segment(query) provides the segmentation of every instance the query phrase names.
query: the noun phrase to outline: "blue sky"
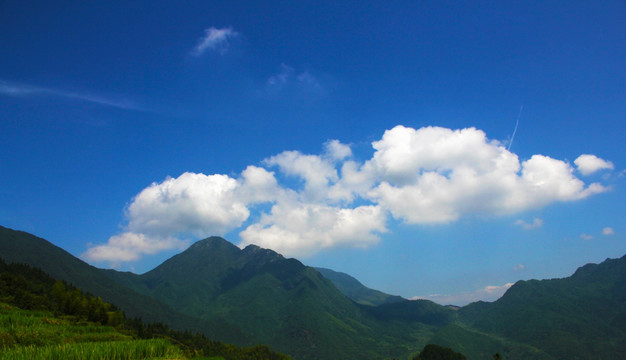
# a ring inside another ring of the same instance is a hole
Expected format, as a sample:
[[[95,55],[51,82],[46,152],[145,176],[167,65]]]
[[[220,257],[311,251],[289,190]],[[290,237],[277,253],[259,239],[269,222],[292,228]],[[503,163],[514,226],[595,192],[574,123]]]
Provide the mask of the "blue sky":
[[[622,1],[402,2],[203,2],[76,2],[3,1],[0,10],[0,225],[40,235],[96,266],[145,272],[200,238],[217,234],[242,247],[252,242],[315,265],[349,273],[371,287],[410,298],[425,297],[444,303],[462,304],[475,299],[492,300],[518,279],[563,277],[581,265],[626,253],[624,148],[626,104],[626,5]]]

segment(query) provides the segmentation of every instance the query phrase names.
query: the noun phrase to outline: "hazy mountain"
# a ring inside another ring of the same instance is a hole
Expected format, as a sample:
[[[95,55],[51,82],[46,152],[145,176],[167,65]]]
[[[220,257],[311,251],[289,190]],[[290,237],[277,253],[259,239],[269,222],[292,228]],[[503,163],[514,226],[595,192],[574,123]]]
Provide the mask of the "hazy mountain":
[[[406,301],[405,299],[399,296],[390,295],[380,291],[368,288],[352,276],[341,272],[337,272],[330,269],[316,267],[315,269],[334,284],[342,293],[352,300],[360,304],[365,305],[377,306],[382,304]]]
[[[475,328],[529,344],[541,349],[558,359],[626,359],[626,256],[619,259],[608,259],[600,264],[588,264],[578,269],[571,277],[560,279],[519,281],[507,291],[503,297],[492,303],[477,302],[460,309],[459,314],[463,322]]]

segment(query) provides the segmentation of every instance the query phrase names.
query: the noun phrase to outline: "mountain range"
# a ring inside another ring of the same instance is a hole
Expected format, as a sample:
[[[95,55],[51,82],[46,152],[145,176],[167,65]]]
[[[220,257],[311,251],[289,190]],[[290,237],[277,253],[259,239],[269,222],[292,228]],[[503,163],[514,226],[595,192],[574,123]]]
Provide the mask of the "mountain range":
[[[349,275],[306,266],[296,259],[288,259],[273,251],[252,245],[242,249],[219,237],[212,237],[199,241],[145,274],[138,274],[96,268],[43,239],[27,233],[0,227],[0,258],[7,262],[25,263],[38,268],[58,279],[62,279],[119,307],[129,316],[166,323],[175,329],[199,331],[214,339],[242,345],[266,344],[297,359],[407,359],[417,354],[428,342],[449,347],[466,355],[468,359],[487,359],[497,352],[509,359],[626,359],[626,257],[583,266],[570,277],[562,279],[519,281],[509,289],[503,297],[492,303],[478,302],[459,308],[445,307],[426,300],[408,300],[367,288]]]

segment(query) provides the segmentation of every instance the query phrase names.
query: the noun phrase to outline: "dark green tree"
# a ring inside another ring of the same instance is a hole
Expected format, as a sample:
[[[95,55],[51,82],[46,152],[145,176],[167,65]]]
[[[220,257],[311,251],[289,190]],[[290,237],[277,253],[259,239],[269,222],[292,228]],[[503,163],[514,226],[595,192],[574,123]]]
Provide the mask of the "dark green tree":
[[[463,354],[456,352],[449,348],[443,347],[433,344],[427,344],[423,349],[418,356],[413,359],[416,360],[467,360]]]

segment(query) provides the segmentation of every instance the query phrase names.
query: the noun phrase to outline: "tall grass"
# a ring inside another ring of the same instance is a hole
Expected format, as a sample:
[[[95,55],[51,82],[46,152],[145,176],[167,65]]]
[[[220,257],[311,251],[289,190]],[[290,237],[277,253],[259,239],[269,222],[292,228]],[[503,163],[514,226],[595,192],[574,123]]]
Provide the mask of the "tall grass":
[[[161,358],[174,359],[179,359],[184,358],[181,350],[173,345],[168,341],[164,339],[151,339],[149,340],[117,341],[64,344],[60,344],[43,346],[29,346],[6,349],[0,353],[0,360],[30,360],[35,359],[58,360],[128,360]]]
[[[78,342],[124,340],[130,340],[129,336],[119,333],[112,327],[86,323],[85,324],[75,323],[67,319],[55,318],[50,312],[39,312],[16,309],[8,309],[4,308],[0,310],[0,349],[9,347],[35,345],[41,346],[54,344],[62,342]]]

